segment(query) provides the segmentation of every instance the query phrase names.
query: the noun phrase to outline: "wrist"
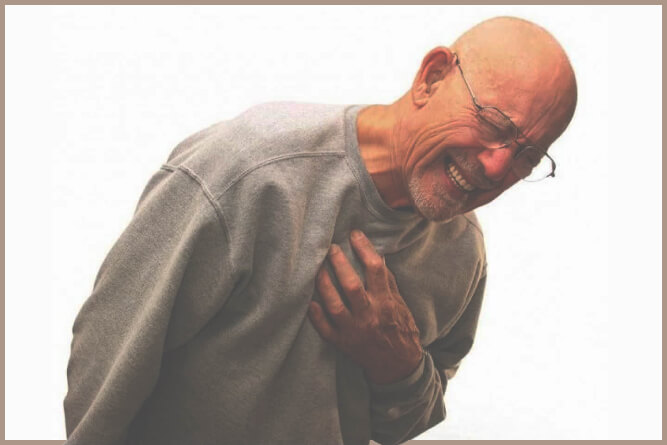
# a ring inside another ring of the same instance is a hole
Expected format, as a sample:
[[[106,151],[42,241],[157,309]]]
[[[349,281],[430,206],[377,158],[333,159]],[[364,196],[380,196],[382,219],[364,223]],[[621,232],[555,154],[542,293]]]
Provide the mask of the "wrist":
[[[379,385],[386,385],[398,382],[409,377],[420,367],[425,355],[425,351],[420,347],[419,352],[410,360],[404,360],[394,366],[383,366],[376,369],[368,368],[364,370],[367,378],[372,384]]]

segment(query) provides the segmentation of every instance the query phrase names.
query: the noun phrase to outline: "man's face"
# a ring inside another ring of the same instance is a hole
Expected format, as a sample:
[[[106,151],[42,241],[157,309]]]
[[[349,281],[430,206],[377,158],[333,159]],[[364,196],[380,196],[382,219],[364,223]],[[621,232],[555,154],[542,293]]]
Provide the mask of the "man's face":
[[[413,207],[425,217],[432,220],[446,220],[490,202],[522,178],[514,171],[520,171],[525,176],[533,160],[514,156],[521,147],[511,139],[508,148],[499,148],[508,138],[494,137],[494,131],[480,119],[463,74],[481,106],[498,107],[521,131],[520,144],[534,143],[544,150],[564,131],[571,119],[576,105],[576,83],[573,70],[562,48],[548,32],[525,20],[501,17],[485,21],[466,32],[454,43],[453,50],[443,47],[434,48],[424,58],[405,103],[394,141],[394,162],[400,171],[400,179]],[[462,75],[453,52],[461,55]]]
[[[506,148],[498,148],[500,136],[494,128],[480,120],[469,96],[465,104],[467,91],[463,90],[453,101],[451,95],[446,105],[435,98],[411,120],[416,129],[408,143],[408,154],[404,161],[403,169],[410,196],[416,210],[428,219],[439,221],[446,220],[474,209],[491,201],[521,179],[512,170],[513,162],[527,162],[519,159],[514,160],[514,155],[518,147],[514,144]],[[461,80],[459,87],[465,88]]]

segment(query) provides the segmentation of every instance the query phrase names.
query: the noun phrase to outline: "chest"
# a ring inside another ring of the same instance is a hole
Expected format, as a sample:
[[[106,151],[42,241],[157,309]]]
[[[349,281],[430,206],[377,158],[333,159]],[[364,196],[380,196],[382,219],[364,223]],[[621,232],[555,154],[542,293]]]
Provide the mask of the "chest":
[[[318,213],[305,208],[285,220],[290,223],[265,225],[265,229],[256,232],[245,259],[246,284],[242,293],[229,302],[227,309],[280,327],[299,322],[305,317],[308,302],[320,299],[315,287],[315,278],[321,266],[328,267],[327,252],[332,243],[338,244],[363,282],[366,272],[349,243],[349,235],[352,229],[360,229],[368,236],[378,252],[385,257],[386,265],[395,275],[400,293],[414,317],[421,334],[422,344],[428,345],[436,339],[445,335],[458,320],[470,299],[481,276],[484,260],[482,234],[463,217],[442,225],[423,223],[403,226],[379,224],[362,210],[356,212],[331,212],[328,218],[321,218],[322,208]],[[363,210],[361,203],[353,203]]]
[[[400,294],[411,312],[420,331],[422,345],[429,345],[438,338],[446,335],[463,313],[474,292],[482,272],[484,261],[480,255],[475,240],[457,239],[441,242],[424,236],[422,239],[395,252],[387,251],[381,242],[376,242],[378,253],[383,254],[388,268],[395,275]],[[363,266],[353,252],[349,242],[342,242],[341,247],[363,281],[365,272]]]

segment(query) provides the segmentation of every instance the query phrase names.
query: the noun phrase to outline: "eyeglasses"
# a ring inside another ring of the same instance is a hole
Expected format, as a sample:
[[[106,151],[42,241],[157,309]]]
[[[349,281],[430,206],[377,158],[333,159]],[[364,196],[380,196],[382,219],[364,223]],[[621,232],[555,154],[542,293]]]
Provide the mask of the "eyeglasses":
[[[512,171],[518,177],[527,182],[537,182],[549,177],[555,177],[556,162],[542,149],[533,144],[522,144],[517,141],[520,134],[524,139],[528,140],[507,115],[494,106],[481,106],[478,102],[463,73],[458,55],[454,52],[455,61],[467,88],[472,98],[473,103],[477,111],[477,118],[480,122],[479,132],[480,136],[489,147],[495,149],[504,149],[516,143],[518,148],[513,156]]]

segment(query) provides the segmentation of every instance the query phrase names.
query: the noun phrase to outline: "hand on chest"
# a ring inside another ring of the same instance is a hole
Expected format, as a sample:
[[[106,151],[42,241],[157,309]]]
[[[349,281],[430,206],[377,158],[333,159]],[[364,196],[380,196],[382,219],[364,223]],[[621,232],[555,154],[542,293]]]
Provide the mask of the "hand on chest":
[[[428,239],[410,245],[396,252],[386,253],[383,245],[370,237],[370,241],[376,245],[377,252],[384,257],[386,268],[394,274],[399,293],[411,313],[420,332],[420,342],[425,346],[442,336],[454,325],[465,308],[472,294],[479,272],[479,261],[472,252],[468,252],[455,242],[449,245],[428,245]],[[367,286],[367,269],[352,247],[348,239],[341,239],[339,245],[343,253],[363,284]],[[352,304],[346,296],[329,261],[325,261],[325,267],[344,303],[349,308]]]

